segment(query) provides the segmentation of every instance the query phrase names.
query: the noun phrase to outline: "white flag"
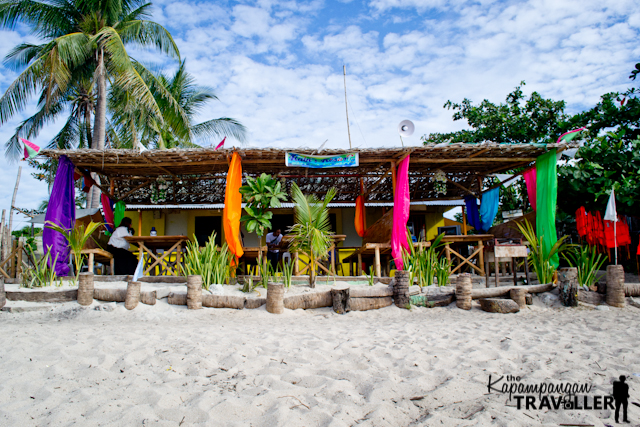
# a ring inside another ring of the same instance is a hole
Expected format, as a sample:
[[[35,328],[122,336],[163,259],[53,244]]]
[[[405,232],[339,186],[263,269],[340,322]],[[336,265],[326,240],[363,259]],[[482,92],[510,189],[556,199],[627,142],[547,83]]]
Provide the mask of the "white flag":
[[[606,211],[604,216],[604,220],[614,221],[616,222],[618,221],[617,217],[617,213],[615,201],[615,196],[613,188],[609,199],[607,205]]]
[[[144,252],[142,251],[141,256],[133,276],[132,282],[137,282],[139,278],[143,276],[144,274]]]

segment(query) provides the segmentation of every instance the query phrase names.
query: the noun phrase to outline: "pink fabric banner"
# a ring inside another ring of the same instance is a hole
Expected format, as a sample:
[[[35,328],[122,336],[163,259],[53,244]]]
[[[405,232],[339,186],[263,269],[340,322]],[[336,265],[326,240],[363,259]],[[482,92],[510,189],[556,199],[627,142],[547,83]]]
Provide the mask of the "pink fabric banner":
[[[407,223],[409,218],[410,204],[410,199],[408,173],[410,159],[408,155],[404,160],[401,161],[398,167],[396,189],[394,197],[394,204],[393,221],[391,241],[392,253],[397,270],[403,270],[402,249],[409,249],[407,238]]]
[[[536,210],[536,193],[537,195],[536,189],[537,181],[536,168],[532,167],[523,173],[523,175],[526,184],[529,201],[534,211]]]

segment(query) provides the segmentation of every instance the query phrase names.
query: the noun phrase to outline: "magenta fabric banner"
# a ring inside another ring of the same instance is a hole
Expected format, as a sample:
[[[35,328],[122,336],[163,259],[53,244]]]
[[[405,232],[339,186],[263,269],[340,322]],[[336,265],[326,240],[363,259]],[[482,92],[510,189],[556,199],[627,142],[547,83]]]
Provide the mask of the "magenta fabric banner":
[[[526,184],[528,197],[531,205],[534,211],[536,210],[536,193],[537,195],[536,189],[537,181],[536,168],[532,167],[523,173],[523,176]]]
[[[396,189],[394,199],[394,205],[392,234],[391,238],[392,254],[397,270],[403,270],[402,249],[409,249],[407,238],[407,223],[409,218],[410,204],[410,199],[408,173],[410,159],[410,155],[403,159],[398,166]]]

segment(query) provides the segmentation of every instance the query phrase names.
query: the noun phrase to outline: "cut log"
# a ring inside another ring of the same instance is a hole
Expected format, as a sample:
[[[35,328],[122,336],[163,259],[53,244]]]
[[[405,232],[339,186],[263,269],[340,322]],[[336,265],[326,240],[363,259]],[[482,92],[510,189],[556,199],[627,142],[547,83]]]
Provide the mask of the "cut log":
[[[0,309],[4,307],[6,304],[6,297],[4,283],[4,278],[2,277],[0,277]]]
[[[528,293],[524,295],[526,296],[525,297],[526,305],[532,305],[533,303],[532,295]]]
[[[472,288],[471,275],[467,273],[459,275],[459,276],[456,282],[456,304],[458,308],[466,310],[470,310],[472,301]]]
[[[125,302],[126,296],[126,289],[115,289],[96,288],[94,291],[94,299],[102,301],[113,302]]]
[[[510,299],[486,298],[484,299],[480,299],[479,302],[482,309],[487,312],[498,313],[515,313],[521,310],[520,309],[519,305],[514,301]]]
[[[443,307],[447,306],[453,302],[455,295],[450,293],[446,294],[442,294],[422,295],[417,295],[411,296],[411,304],[416,306],[432,308],[435,307]]]
[[[350,288],[350,297],[353,298],[381,297],[389,297],[393,296],[393,287],[387,286],[354,286]]]
[[[247,298],[245,304],[245,308],[250,309],[255,309],[261,307],[261,306],[266,304],[267,299],[265,298]]]
[[[510,290],[510,298],[518,304],[518,305],[521,309],[525,307],[526,305],[526,299],[525,297],[526,293],[524,289],[521,289],[515,288]]]
[[[396,306],[400,308],[410,308],[409,280],[410,276],[410,272],[403,270],[397,270],[395,274],[394,293],[393,297]]]
[[[608,305],[621,308],[625,306],[626,300],[625,302],[624,268],[620,265],[609,265],[606,270],[607,272],[606,298],[606,302]]]
[[[578,304],[578,279],[577,281],[578,273],[577,268],[573,267],[563,268],[558,270],[558,278],[559,298],[563,305],[570,307],[576,307]]]
[[[171,292],[168,296],[168,304],[175,305],[187,305],[187,297],[186,293],[183,292],[179,293]]]
[[[80,273],[78,280],[78,289],[77,300],[78,304],[84,306],[88,306],[93,303],[94,291],[94,275],[91,271],[87,273]]]
[[[189,275],[187,278],[187,305],[188,309],[202,309],[202,276],[198,275]]]
[[[40,291],[23,292],[19,291],[15,292],[9,291],[5,292],[7,300],[14,301],[44,302],[62,302],[77,301],[77,288],[72,290],[62,291],[54,291],[50,292]]]
[[[625,284],[625,295],[628,297],[640,297],[640,284]]]
[[[246,297],[240,296],[236,296],[214,295],[208,294],[202,296],[201,305],[205,307],[216,308],[225,308],[240,309],[244,309],[246,300]]]
[[[276,314],[280,314],[284,313],[284,306],[283,302],[284,296],[284,284],[268,282],[267,294],[266,309],[269,313]]]
[[[578,292],[578,300],[582,302],[595,305],[599,305],[603,303],[605,299],[604,295],[597,292],[589,291],[585,291],[581,289]]]
[[[345,314],[350,311],[350,304],[349,299],[350,292],[349,288],[345,288],[341,289],[331,289],[333,311],[339,314]]]
[[[132,310],[136,308],[140,301],[140,294],[141,282],[128,282],[127,291],[126,289],[125,308],[128,310]]]
[[[140,302],[147,305],[155,305],[157,301],[156,295],[156,291],[141,291],[140,296]]]
[[[518,288],[523,289],[528,293],[541,293],[550,291],[556,286],[553,284],[542,284],[540,285],[512,286],[505,286],[495,287],[483,289],[472,289],[472,299],[494,298],[508,296],[511,289]]]
[[[353,298],[349,298],[349,307],[351,311],[363,311],[383,308],[389,306],[393,304],[393,300],[391,296],[387,297],[375,297]]]
[[[330,291],[318,292],[295,295],[283,298],[283,306],[288,309],[309,309],[325,307],[331,307],[333,303]]]

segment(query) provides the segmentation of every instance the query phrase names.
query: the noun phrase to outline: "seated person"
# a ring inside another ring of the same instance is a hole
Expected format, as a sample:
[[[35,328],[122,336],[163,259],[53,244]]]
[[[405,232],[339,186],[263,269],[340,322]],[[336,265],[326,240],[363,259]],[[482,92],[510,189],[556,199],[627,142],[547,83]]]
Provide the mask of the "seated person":
[[[266,239],[268,250],[267,255],[267,259],[271,266],[274,270],[278,264],[279,260],[279,246],[282,240],[281,229],[277,229],[272,232],[267,234]]]
[[[134,231],[131,227],[131,219],[126,217],[121,220],[120,226],[115,229],[108,242],[107,249],[113,256],[114,258],[115,275],[134,275],[138,263],[138,259],[133,253],[129,251],[130,244],[124,238],[124,236],[133,235]]]

